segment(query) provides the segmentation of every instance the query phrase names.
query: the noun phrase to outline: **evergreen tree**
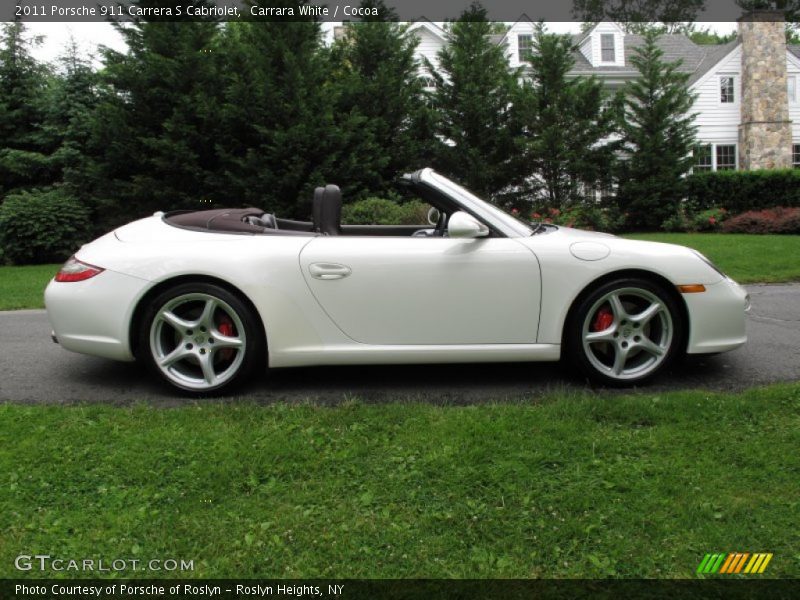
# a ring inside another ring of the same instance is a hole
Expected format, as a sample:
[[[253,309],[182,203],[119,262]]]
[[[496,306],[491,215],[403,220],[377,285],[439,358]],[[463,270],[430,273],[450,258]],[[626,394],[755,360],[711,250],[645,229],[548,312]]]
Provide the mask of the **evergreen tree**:
[[[381,0],[366,0],[361,5],[365,8],[378,8],[379,16],[367,17],[364,21],[347,24],[344,38],[335,43],[332,52],[333,74],[340,91],[336,113],[339,120],[359,116],[364,117],[360,138],[370,146],[370,151],[362,153],[363,159],[355,176],[361,187],[372,192],[385,191],[397,173],[426,166],[433,140],[432,133],[427,124],[429,110],[424,101],[423,86],[414,52],[419,40],[408,31],[408,26],[397,23],[395,14],[385,6]]]
[[[103,48],[105,89],[93,122],[92,151],[98,160],[93,176],[95,191],[101,205],[110,209],[101,213],[111,224],[160,210],[184,208],[201,208],[208,199],[209,176],[217,167],[212,127],[215,118],[213,96],[219,85],[213,59],[219,24],[210,20],[185,20],[151,21],[140,19],[129,25],[116,24],[127,44],[127,53]],[[185,13],[186,2],[159,2],[159,6],[183,4]],[[204,0],[193,0],[196,6],[209,4]],[[141,5],[153,4],[142,0]]]
[[[218,188],[227,189],[233,203],[259,206],[286,216],[307,217],[310,212],[310,199],[314,187],[325,182],[340,183],[357,168],[356,152],[348,152],[346,140],[356,140],[358,123],[343,118],[340,127],[334,127],[334,111],[337,89],[328,79],[329,57],[322,51],[319,25],[311,18],[299,21],[296,8],[299,3],[289,1],[284,4],[295,6],[295,17],[284,21],[228,23],[222,43],[225,63],[223,95],[217,140],[221,164]]]
[[[517,73],[509,69],[504,49],[491,41],[492,24],[487,20],[485,8],[473,3],[448,29],[448,43],[438,55],[441,70],[437,71],[428,63],[428,70],[438,84],[432,99],[432,105],[436,112],[436,133],[441,142],[437,146],[435,166],[443,172],[454,177],[478,194],[488,198],[498,198],[500,193],[522,183],[526,171],[517,141],[520,128],[512,102],[518,90]]]
[[[736,0],[736,4],[742,8],[744,12],[764,10],[773,10],[783,12],[786,20],[793,28],[797,28],[797,22],[800,21],[800,0]]]
[[[590,26],[601,21],[611,21],[622,24],[629,33],[643,34],[648,31],[656,31],[660,33],[683,33],[704,9],[705,0],[573,0],[573,15]]]
[[[0,25],[0,199],[13,190],[50,182],[53,176],[48,158],[48,141],[42,130],[47,92],[50,75],[47,67],[37,62],[31,55],[31,50],[40,40],[28,36],[22,23],[16,21]]]
[[[75,41],[71,39],[59,61],[61,68],[49,91],[43,129],[52,147],[50,162],[57,180],[65,184],[68,193],[90,205],[92,198],[86,185],[93,163],[87,153],[89,147],[94,118],[94,114],[99,98],[97,92],[99,77],[87,58],[81,55]]]
[[[639,72],[637,79],[625,85],[624,115],[622,122],[624,149],[628,157],[623,163],[619,194],[620,207],[627,215],[627,225],[634,228],[657,229],[669,217],[675,214],[685,193],[685,176],[693,165],[692,150],[695,143],[695,132],[693,108],[694,97],[686,85],[689,75],[678,71],[680,63],[663,61],[663,52],[656,44],[657,36],[651,32],[644,35],[644,43],[634,51],[631,61]]]
[[[573,53],[574,47],[569,36],[549,34],[539,25],[534,40],[534,51],[530,58],[531,72],[530,79],[523,84],[518,104],[526,125],[527,153],[535,174],[533,178],[537,201],[547,207],[560,208],[583,199],[586,189],[597,186],[608,187],[617,144],[609,140],[617,125],[617,105],[614,101],[604,106],[606,97],[602,84],[594,78],[572,78],[567,76],[574,64]]]
[[[715,45],[724,44],[733,41],[738,36],[734,31],[727,34],[720,34],[706,27],[702,29],[694,29],[688,33],[688,37],[696,44],[701,45]]]

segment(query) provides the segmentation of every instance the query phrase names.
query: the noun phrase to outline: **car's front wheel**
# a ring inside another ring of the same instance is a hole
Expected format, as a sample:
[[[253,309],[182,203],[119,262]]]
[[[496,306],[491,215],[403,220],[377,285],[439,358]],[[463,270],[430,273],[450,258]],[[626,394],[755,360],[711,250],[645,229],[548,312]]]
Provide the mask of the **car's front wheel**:
[[[168,383],[181,390],[199,394],[228,391],[248,377],[263,356],[263,340],[260,323],[250,308],[235,295],[220,286],[207,283],[186,283],[174,287],[158,295],[150,304],[142,320],[139,335],[139,347],[149,367]]]
[[[666,368],[683,351],[685,326],[683,315],[673,294],[662,286],[645,279],[627,278],[609,282],[592,291],[580,302],[568,326],[566,337],[568,357],[586,376],[595,381],[611,385],[631,385],[651,378]]]

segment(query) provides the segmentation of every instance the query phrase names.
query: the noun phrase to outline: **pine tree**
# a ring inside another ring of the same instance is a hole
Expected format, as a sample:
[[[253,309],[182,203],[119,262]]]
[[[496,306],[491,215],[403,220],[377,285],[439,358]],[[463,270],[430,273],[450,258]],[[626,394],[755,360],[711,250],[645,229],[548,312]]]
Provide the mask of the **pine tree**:
[[[284,21],[228,23],[222,42],[226,68],[223,80],[223,102],[219,113],[218,148],[221,164],[218,188],[226,189],[233,203],[258,206],[286,216],[307,217],[310,211],[310,199],[314,187],[325,182],[340,183],[358,166],[355,154],[347,151],[345,140],[354,138],[357,132],[344,130],[351,121],[337,128],[333,127],[337,88],[328,80],[329,59],[321,47],[319,24],[311,19],[299,21],[296,9],[294,18]],[[297,6],[297,2],[288,1],[286,5]]]
[[[692,150],[695,143],[695,132],[693,108],[694,97],[686,85],[689,75],[678,71],[681,62],[666,62],[657,44],[657,35],[648,32],[644,37],[644,43],[634,51],[631,62],[639,72],[637,79],[625,85],[624,117],[622,123],[624,150],[628,157],[623,161],[619,195],[620,208],[627,214],[627,225],[634,228],[657,229],[669,217],[675,214],[685,193],[685,176],[693,165]]]
[[[676,0],[660,1],[618,0],[612,3],[605,0],[573,0],[572,11],[576,18],[590,26],[600,21],[611,21],[622,24],[629,33],[643,34],[648,31],[659,31],[663,33],[676,33],[683,32],[689,23],[697,20],[698,14],[704,10],[705,0]]]
[[[16,21],[0,25],[0,199],[13,190],[50,182],[53,176],[48,158],[48,140],[42,131],[47,93],[50,77],[49,69],[32,58],[31,51],[39,40],[29,37],[22,22]]]
[[[98,161],[94,176],[95,193],[101,205],[109,208],[101,215],[116,223],[155,211],[208,206],[209,176],[217,167],[212,125],[215,121],[213,96],[220,86],[213,58],[219,25],[211,20],[200,21],[188,20],[157,21],[137,20],[131,25],[116,25],[128,44],[125,53],[103,49],[105,90],[93,122],[92,150]],[[207,5],[207,0],[194,0],[193,5]],[[186,2],[169,2],[184,5],[184,14]]]
[[[437,147],[435,165],[442,172],[454,177],[478,194],[488,198],[498,198],[502,192],[522,183],[526,171],[516,140],[521,129],[512,104],[518,89],[517,73],[509,69],[504,49],[491,41],[492,24],[487,20],[485,8],[473,3],[448,29],[448,43],[438,56],[441,71],[436,71],[431,65],[427,65],[431,75],[437,82],[437,88],[432,98],[432,105],[437,113],[436,133],[441,142]]]
[[[534,38],[534,50],[529,61],[531,67],[530,78],[523,84],[518,104],[526,125],[527,143],[526,152],[536,176],[532,179],[538,204],[553,208],[561,208],[582,200],[588,188],[597,186],[608,187],[617,144],[609,139],[616,130],[617,120],[616,104],[610,101],[606,107],[606,96],[602,84],[594,78],[572,78],[567,76],[574,64],[573,54],[574,46],[568,36],[547,33],[540,24]]]
[[[344,38],[335,43],[332,52],[332,72],[339,90],[336,114],[339,120],[360,116],[364,118],[359,137],[371,149],[361,153],[363,160],[354,176],[361,188],[373,192],[386,191],[398,173],[426,166],[433,140],[432,131],[426,126],[429,110],[424,100],[423,86],[414,52],[419,40],[408,31],[408,26],[397,23],[395,14],[380,0],[366,0],[361,7],[378,9],[379,16],[347,24]]]
[[[65,185],[69,194],[84,201],[88,206],[92,201],[86,182],[90,175],[94,162],[87,154],[90,142],[94,120],[94,114],[99,98],[97,92],[99,77],[87,58],[81,55],[75,41],[71,40],[59,60],[61,68],[49,90],[43,128],[50,141],[52,147],[50,162],[58,181]]]

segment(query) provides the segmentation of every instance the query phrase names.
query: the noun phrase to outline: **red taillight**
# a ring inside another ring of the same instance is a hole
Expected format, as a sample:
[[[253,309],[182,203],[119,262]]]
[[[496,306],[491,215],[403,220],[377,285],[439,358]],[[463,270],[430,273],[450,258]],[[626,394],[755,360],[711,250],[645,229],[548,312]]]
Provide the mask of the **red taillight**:
[[[79,261],[74,256],[67,260],[55,276],[55,281],[60,282],[75,282],[87,280],[101,273],[104,269]]]

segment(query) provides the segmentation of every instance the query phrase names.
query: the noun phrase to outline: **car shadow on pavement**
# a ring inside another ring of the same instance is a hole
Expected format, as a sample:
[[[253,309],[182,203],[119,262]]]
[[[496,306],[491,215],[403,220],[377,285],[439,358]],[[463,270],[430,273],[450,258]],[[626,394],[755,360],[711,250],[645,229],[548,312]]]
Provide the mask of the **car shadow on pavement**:
[[[615,394],[630,393],[631,389],[619,389],[594,386],[561,362],[546,363],[500,363],[421,365],[309,367],[274,369],[256,377],[230,395],[204,397],[198,401],[247,402],[270,404],[278,402],[334,405],[353,400],[368,403],[404,402],[422,402],[438,404],[474,404],[492,402],[533,402],[549,393],[575,393],[583,391]],[[47,373],[51,383],[42,391],[41,386],[29,385],[2,398],[26,403],[102,403],[122,406],[143,403],[164,407],[185,405],[199,400],[173,390],[139,364],[117,362],[74,354],[60,354],[63,368]],[[697,388],[727,390],[748,387],[732,376],[735,370],[729,363],[729,355],[685,359],[647,385],[632,389],[644,393]]]
[[[462,404],[530,400],[555,392],[571,392],[630,393],[632,388],[613,388],[594,385],[563,362],[546,363],[502,363],[294,368],[274,370],[248,384],[239,394],[261,401],[308,401],[327,404],[353,399],[369,403],[400,401],[418,401],[439,404]],[[718,357],[684,359],[647,385],[632,389],[641,392],[694,388],[730,389],[730,367]]]

